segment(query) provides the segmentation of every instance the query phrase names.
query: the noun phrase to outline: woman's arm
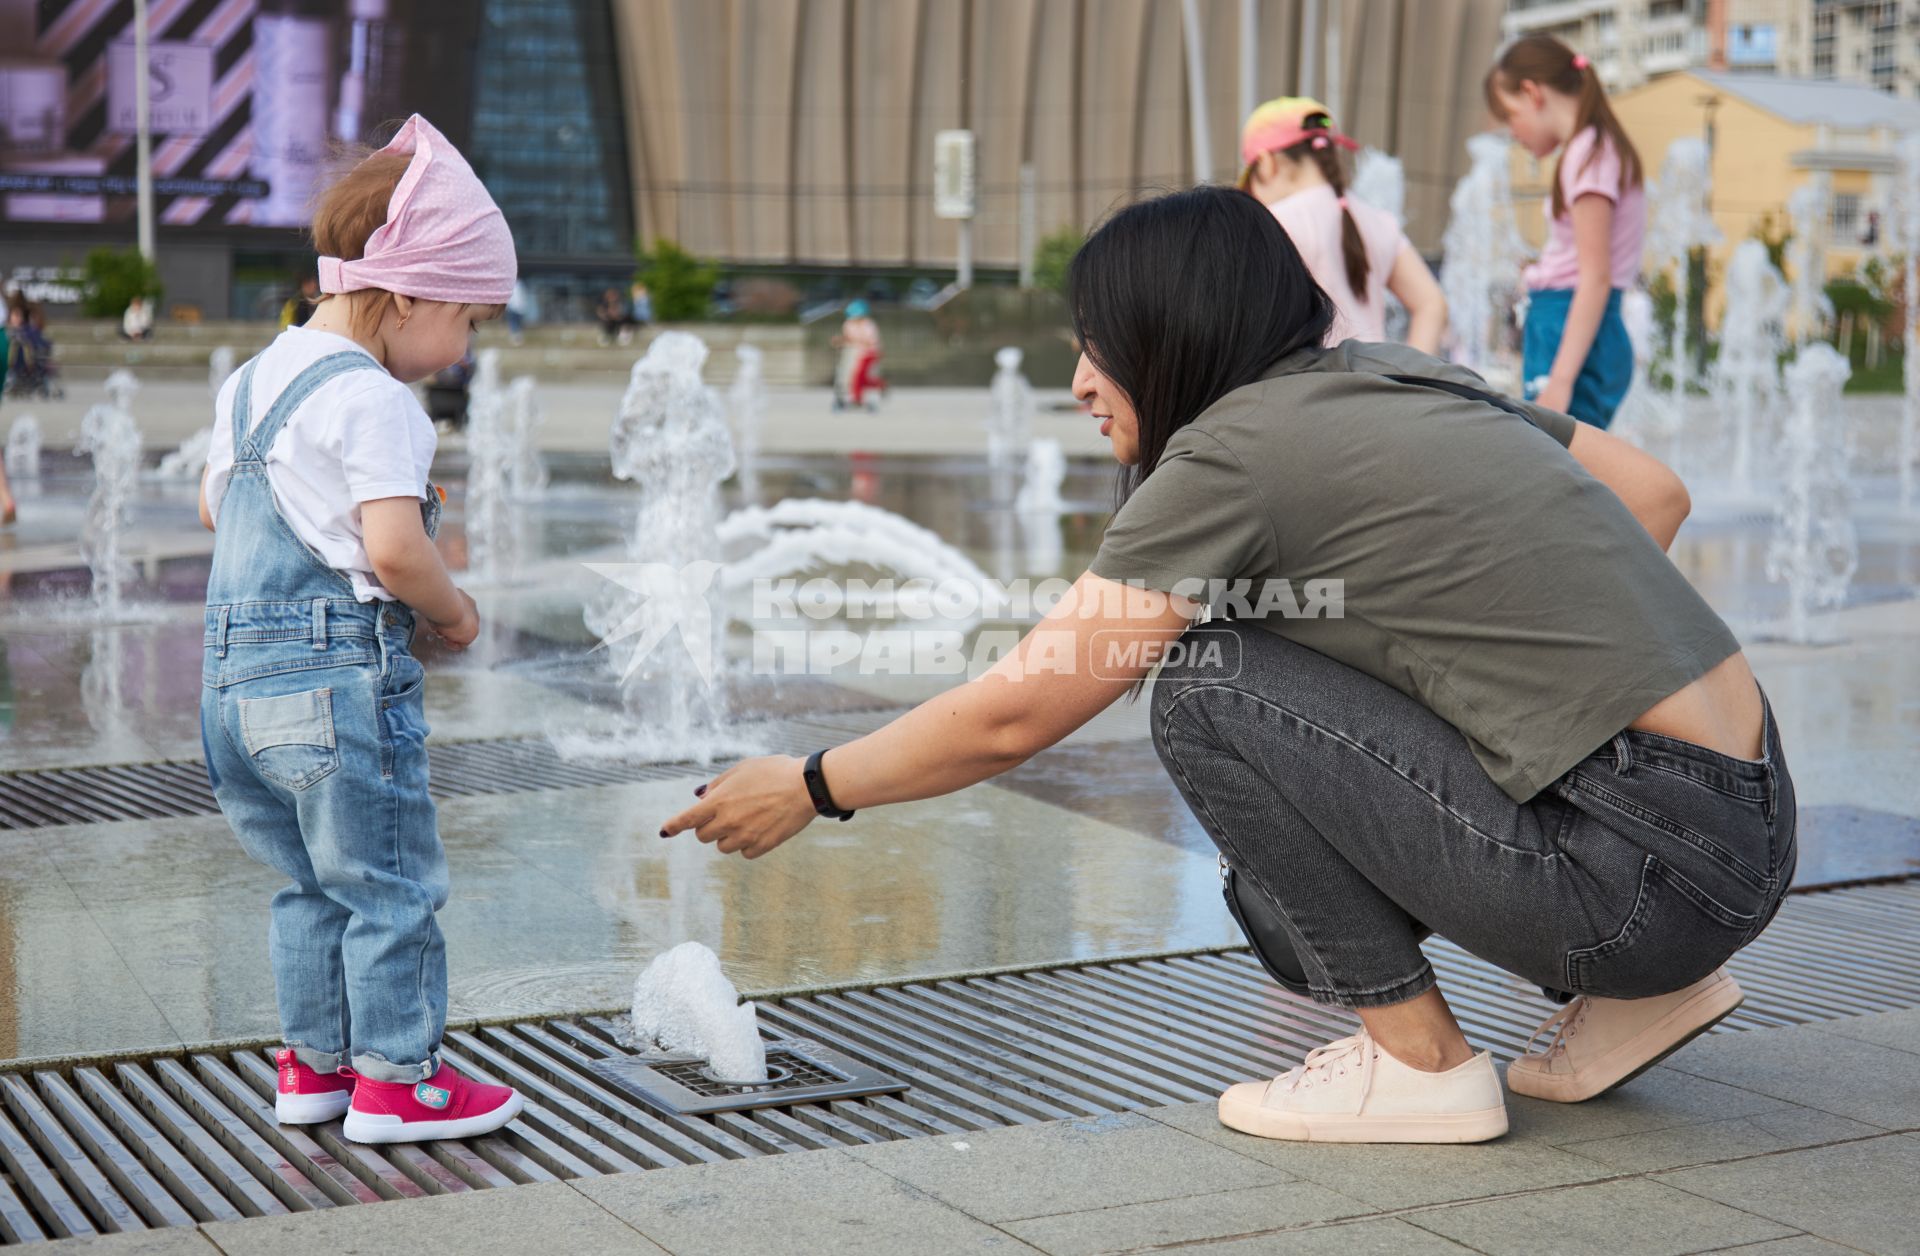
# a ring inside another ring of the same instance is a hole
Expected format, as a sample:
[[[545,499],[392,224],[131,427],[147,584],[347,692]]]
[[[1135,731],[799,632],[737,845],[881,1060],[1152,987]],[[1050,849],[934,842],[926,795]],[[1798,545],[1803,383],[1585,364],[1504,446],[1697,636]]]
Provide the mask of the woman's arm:
[[[1420,254],[1408,243],[1403,242],[1387,281],[1387,288],[1406,308],[1410,317],[1407,339],[1409,346],[1430,355],[1437,355],[1447,323],[1447,306],[1442,289]]]
[[[198,512],[200,521],[205,529],[209,531],[215,531],[214,519],[209,507],[206,495],[206,483],[209,472],[203,471],[198,498]]]
[[[1568,451],[1592,474],[1616,494],[1664,550],[1668,548],[1691,509],[1690,497],[1681,479],[1660,461],[1636,447],[1590,424],[1578,423]]]
[[[477,609],[471,597],[455,586],[422,522],[419,498],[395,497],[366,501],[360,507],[364,542],[368,557],[381,586],[424,618],[429,628],[457,649],[469,645],[478,633]]]
[[[1578,278],[1561,341],[1550,370],[1548,385],[1535,401],[1548,408],[1567,412],[1574,388],[1599,329],[1611,292],[1611,234],[1615,204],[1602,194],[1588,193],[1577,198],[1570,210],[1578,264]]]
[[[985,780],[1017,765],[1081,726],[1146,676],[1168,644],[1185,631],[1199,607],[1180,599],[1083,574],[1061,602],[987,673],[924,703],[874,733],[830,750],[821,765],[835,804],[849,810],[942,795]],[[802,760],[788,755],[745,760],[701,788],[698,802],[665,823],[661,837],[694,829],[700,840],[752,859],[769,852],[813,820],[815,812],[801,776]]]

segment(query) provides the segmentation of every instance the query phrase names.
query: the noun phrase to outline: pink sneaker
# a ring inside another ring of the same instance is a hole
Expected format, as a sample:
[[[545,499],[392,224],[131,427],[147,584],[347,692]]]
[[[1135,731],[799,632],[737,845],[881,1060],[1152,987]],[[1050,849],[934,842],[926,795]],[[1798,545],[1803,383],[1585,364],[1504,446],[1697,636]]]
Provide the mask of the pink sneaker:
[[[1552,1040],[1544,1051],[1519,1056],[1507,1068],[1506,1083],[1514,1093],[1565,1104],[1586,1101],[1635,1078],[1736,1010],[1745,999],[1741,989],[1724,967],[1691,985],[1664,996],[1626,1000],[1581,995],[1539,1025],[1533,1039],[1551,1032]]]
[[[275,1108],[276,1119],[280,1124],[293,1125],[314,1124],[336,1119],[348,1110],[354,1091],[354,1079],[347,1074],[324,1075],[301,1062],[291,1048],[277,1052],[278,1081]]]
[[[1413,1069],[1381,1049],[1362,1028],[1361,1032],[1310,1052],[1301,1065],[1269,1081],[1236,1084],[1221,1095],[1218,1106],[1220,1123],[1244,1133],[1271,1139],[1314,1142],[1471,1143],[1498,1138],[1509,1130],[1500,1083],[1489,1055],[1483,1051],[1445,1074]]]
[[[463,1077],[451,1067],[444,1064],[430,1081],[415,1083],[383,1083],[360,1077],[342,1130],[348,1139],[362,1143],[394,1143],[470,1137],[492,1132],[514,1119],[522,1111],[523,1098],[510,1087],[481,1084]]]

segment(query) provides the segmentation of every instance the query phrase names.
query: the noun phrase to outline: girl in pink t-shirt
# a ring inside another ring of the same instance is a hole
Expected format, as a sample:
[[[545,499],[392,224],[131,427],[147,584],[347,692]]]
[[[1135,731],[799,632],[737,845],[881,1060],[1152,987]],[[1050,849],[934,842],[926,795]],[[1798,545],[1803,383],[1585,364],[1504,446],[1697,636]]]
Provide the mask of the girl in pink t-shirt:
[[[1631,382],[1634,350],[1620,314],[1622,292],[1637,279],[1646,223],[1642,168],[1637,152],[1610,108],[1604,89],[1587,59],[1550,35],[1529,35],[1508,46],[1485,78],[1488,107],[1536,159],[1561,150],[1547,207],[1550,233],[1543,254],[1523,275],[1530,291],[1523,345],[1523,379],[1527,398],[1603,428],[1609,424]]]
[[[1264,103],[1249,116],[1242,133],[1241,150],[1245,167],[1239,185],[1269,207],[1285,229],[1313,277],[1334,304],[1337,316],[1327,341],[1385,341],[1385,296],[1390,290],[1409,310],[1408,344],[1424,352],[1436,353],[1447,320],[1445,300],[1433,275],[1391,214],[1350,198],[1340,150],[1356,148],[1353,140],[1337,131],[1324,104],[1307,98],[1285,97]]]

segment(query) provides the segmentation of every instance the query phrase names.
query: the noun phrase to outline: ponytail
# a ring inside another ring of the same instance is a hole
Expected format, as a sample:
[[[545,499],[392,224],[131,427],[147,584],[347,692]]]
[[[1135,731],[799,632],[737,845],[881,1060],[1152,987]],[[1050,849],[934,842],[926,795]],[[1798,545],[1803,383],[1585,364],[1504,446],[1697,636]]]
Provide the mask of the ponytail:
[[[1603,144],[1611,144],[1621,165],[1621,191],[1643,184],[1643,168],[1638,153],[1613,111],[1599,76],[1586,59],[1554,36],[1534,33],[1516,41],[1504,50],[1484,80],[1484,92],[1491,112],[1502,118],[1505,111],[1497,92],[1516,92],[1521,83],[1531,81],[1576,100],[1574,137],[1591,128],[1600,132],[1581,169],[1598,158]],[[1557,218],[1567,213],[1561,177],[1565,160],[1565,148],[1555,166],[1551,201],[1552,215]]]
[[[1365,243],[1347,201],[1347,176],[1338,150],[1322,133],[1282,151],[1293,160],[1312,160],[1338,199],[1342,220],[1342,249],[1345,272],[1352,294],[1364,300],[1371,269]],[[1329,129],[1331,121],[1324,115],[1316,115],[1317,121],[1309,118],[1309,124]]]

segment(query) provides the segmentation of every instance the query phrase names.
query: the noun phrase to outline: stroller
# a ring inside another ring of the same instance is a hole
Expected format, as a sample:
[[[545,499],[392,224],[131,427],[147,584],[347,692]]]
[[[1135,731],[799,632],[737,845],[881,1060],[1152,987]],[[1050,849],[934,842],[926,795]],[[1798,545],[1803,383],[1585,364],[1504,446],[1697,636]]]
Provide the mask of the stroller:
[[[65,395],[59,383],[59,369],[54,357],[52,345],[44,333],[30,325],[14,325],[9,327],[8,346],[9,362],[6,377],[6,390],[9,397],[59,399]]]

